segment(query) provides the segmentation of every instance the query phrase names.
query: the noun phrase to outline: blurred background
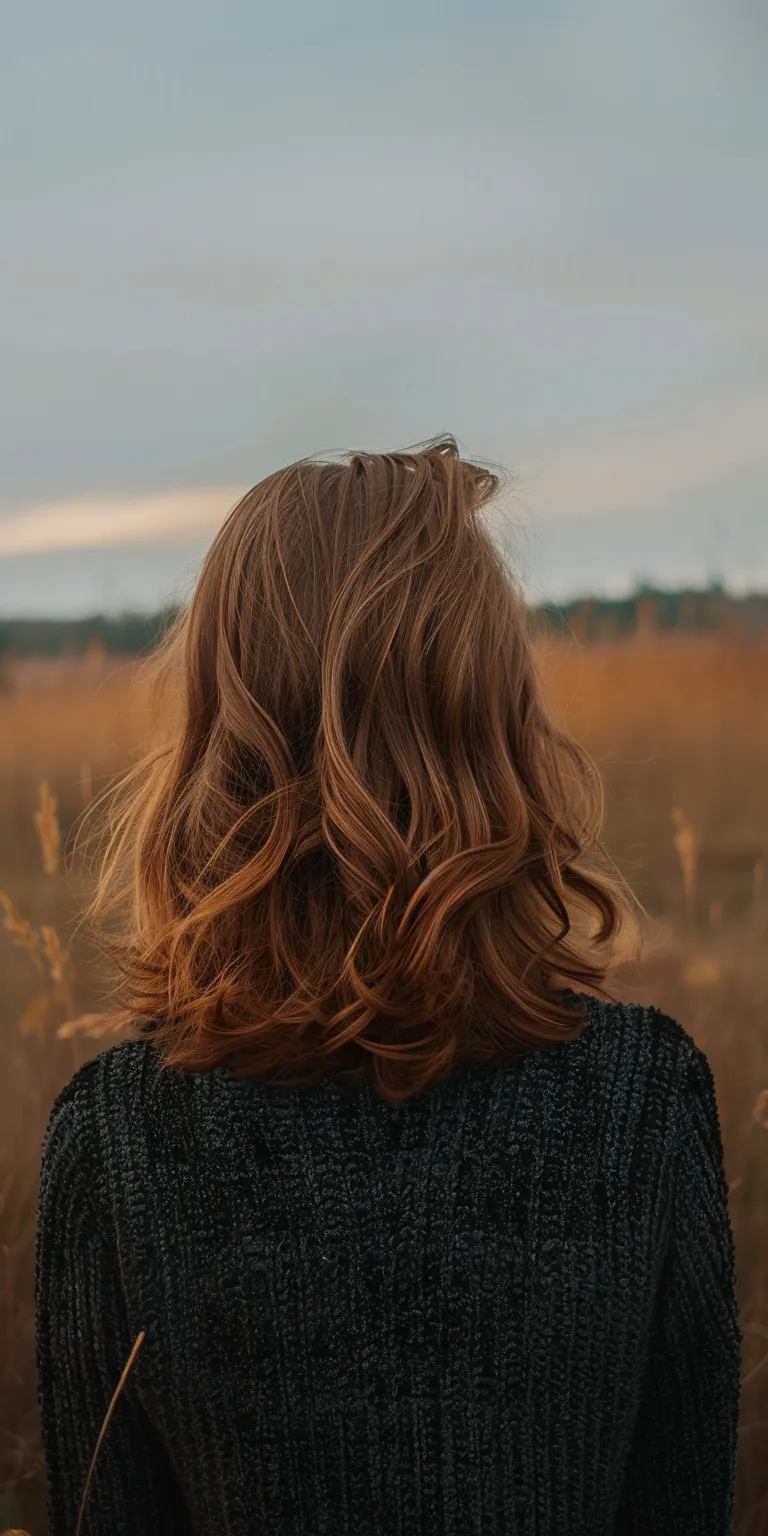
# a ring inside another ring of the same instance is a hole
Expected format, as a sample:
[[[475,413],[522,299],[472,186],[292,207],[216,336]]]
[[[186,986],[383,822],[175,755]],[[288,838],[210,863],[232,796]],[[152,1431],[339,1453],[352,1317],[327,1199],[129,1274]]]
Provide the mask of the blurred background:
[[[152,731],[139,660],[189,591],[212,535],[241,493],[276,468],[306,454],[403,448],[443,432],[508,475],[491,520],[525,589],[552,707],[596,756],[606,785],[606,842],[644,905],[642,957],[616,957],[614,992],[672,1012],[707,1052],[715,1072],[731,1200],[744,1338],[737,1536],[768,1532],[768,963],[768,509],[768,98],[764,89],[768,20],[754,0],[652,0],[630,7],[556,0],[367,6],[139,0],[128,7],[5,0],[0,95],[3,237],[0,243],[0,916],[0,1526],[46,1531],[31,1314],[39,1148],[53,1097],[80,1061],[104,1047],[97,1013],[107,978],[77,924],[90,879],[74,842],[80,817]]]

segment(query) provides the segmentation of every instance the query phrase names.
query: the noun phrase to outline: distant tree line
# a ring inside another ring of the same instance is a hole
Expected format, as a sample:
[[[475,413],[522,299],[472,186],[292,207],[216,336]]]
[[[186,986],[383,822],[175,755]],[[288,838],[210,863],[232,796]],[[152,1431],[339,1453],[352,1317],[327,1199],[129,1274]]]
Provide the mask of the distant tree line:
[[[175,615],[176,609],[168,608],[150,615],[131,613],[114,616],[97,615],[80,619],[0,619],[0,656],[23,659],[37,657],[82,656],[100,649],[113,654],[133,656],[151,649]]]
[[[643,584],[625,598],[587,597],[560,604],[548,603],[530,607],[534,632],[541,634],[571,634],[581,643],[598,643],[630,636],[674,631],[680,633],[724,632],[747,640],[768,632],[768,592],[736,597],[728,594],[717,581],[705,589],[662,590]],[[151,649],[178,611],[172,607],[151,615],[132,613],[67,620],[45,619],[0,619],[0,655],[3,659],[64,656],[77,657],[98,651],[121,655],[138,655]]]
[[[612,640],[630,636],[670,632],[693,634],[719,632],[743,639],[752,639],[768,631],[768,592],[757,592],[738,597],[729,594],[719,581],[704,589],[663,590],[646,584],[638,585],[631,595],[616,599],[588,597],[563,604],[547,603],[533,609],[534,626],[539,632],[572,633],[580,642],[589,643]]]

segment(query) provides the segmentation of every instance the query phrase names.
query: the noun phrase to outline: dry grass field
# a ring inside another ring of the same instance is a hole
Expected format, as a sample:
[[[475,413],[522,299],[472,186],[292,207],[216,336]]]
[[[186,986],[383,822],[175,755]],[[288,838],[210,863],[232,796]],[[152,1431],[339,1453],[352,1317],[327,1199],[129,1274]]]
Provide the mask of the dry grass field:
[[[646,909],[642,957],[617,965],[614,990],[620,997],[653,1003],[679,1019],[710,1056],[717,1086],[735,1237],[744,1348],[736,1536],[768,1534],[768,820],[768,644],[722,638],[649,637],[581,648],[571,641],[541,642],[542,663],[555,707],[596,757],[606,786],[606,842]],[[93,797],[129,758],[149,726],[144,686],[131,664],[96,658],[89,663],[26,664],[7,676],[0,697],[0,887],[12,905],[0,910],[0,1036],[3,1068],[0,1077],[0,1527],[20,1527],[42,1536],[46,1526],[36,1398],[32,1304],[35,1204],[41,1140],[52,1098],[79,1063],[103,1047],[103,1039],[66,1030],[67,1020],[96,1011],[104,978],[86,938],[73,932],[89,877],[73,845],[78,819]],[[47,783],[56,807],[40,790]]]

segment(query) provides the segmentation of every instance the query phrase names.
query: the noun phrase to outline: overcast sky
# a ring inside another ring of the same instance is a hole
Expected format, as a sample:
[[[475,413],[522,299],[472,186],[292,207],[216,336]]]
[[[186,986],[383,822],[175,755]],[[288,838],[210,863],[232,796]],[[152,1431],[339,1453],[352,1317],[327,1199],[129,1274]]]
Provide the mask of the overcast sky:
[[[403,447],[444,431],[455,433],[464,451],[501,464],[520,480],[501,512],[519,528],[520,571],[534,597],[629,588],[637,578],[702,582],[718,574],[734,587],[768,586],[768,12],[760,0],[645,0],[631,6],[566,0],[393,0],[377,9],[354,0],[212,3],[148,0],[107,7],[102,0],[5,0],[0,25],[0,139],[3,223],[0,257],[0,613],[151,607],[187,587],[213,531],[240,492],[277,467],[307,453]]]

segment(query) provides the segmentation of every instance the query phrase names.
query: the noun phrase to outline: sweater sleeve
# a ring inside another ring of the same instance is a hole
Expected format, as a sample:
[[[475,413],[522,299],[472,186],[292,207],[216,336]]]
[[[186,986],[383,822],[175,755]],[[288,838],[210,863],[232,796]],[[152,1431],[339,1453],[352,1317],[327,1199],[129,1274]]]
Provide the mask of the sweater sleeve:
[[[636,1423],[615,1530],[617,1536],[669,1536],[684,1531],[687,1536],[731,1536],[733,1529],[740,1396],[741,1338],[723,1151],[713,1077],[707,1056],[688,1039],[681,1054],[679,1134],[669,1242],[659,1286],[645,1383]]]
[[[96,1198],[101,1175],[93,1143],[89,1089],[95,1062],[78,1071],[54,1104],[43,1149],[36,1242],[36,1337],[39,1398],[47,1476],[50,1536],[72,1536],[93,1452],[110,1402],[135,1341],[128,1328],[118,1269]],[[191,1533],[189,1517],[164,1448],[148,1420],[131,1380],[141,1360],[140,1353],[117,1403],[98,1455],[87,1500],[82,1536],[147,1536],[156,1532]]]

